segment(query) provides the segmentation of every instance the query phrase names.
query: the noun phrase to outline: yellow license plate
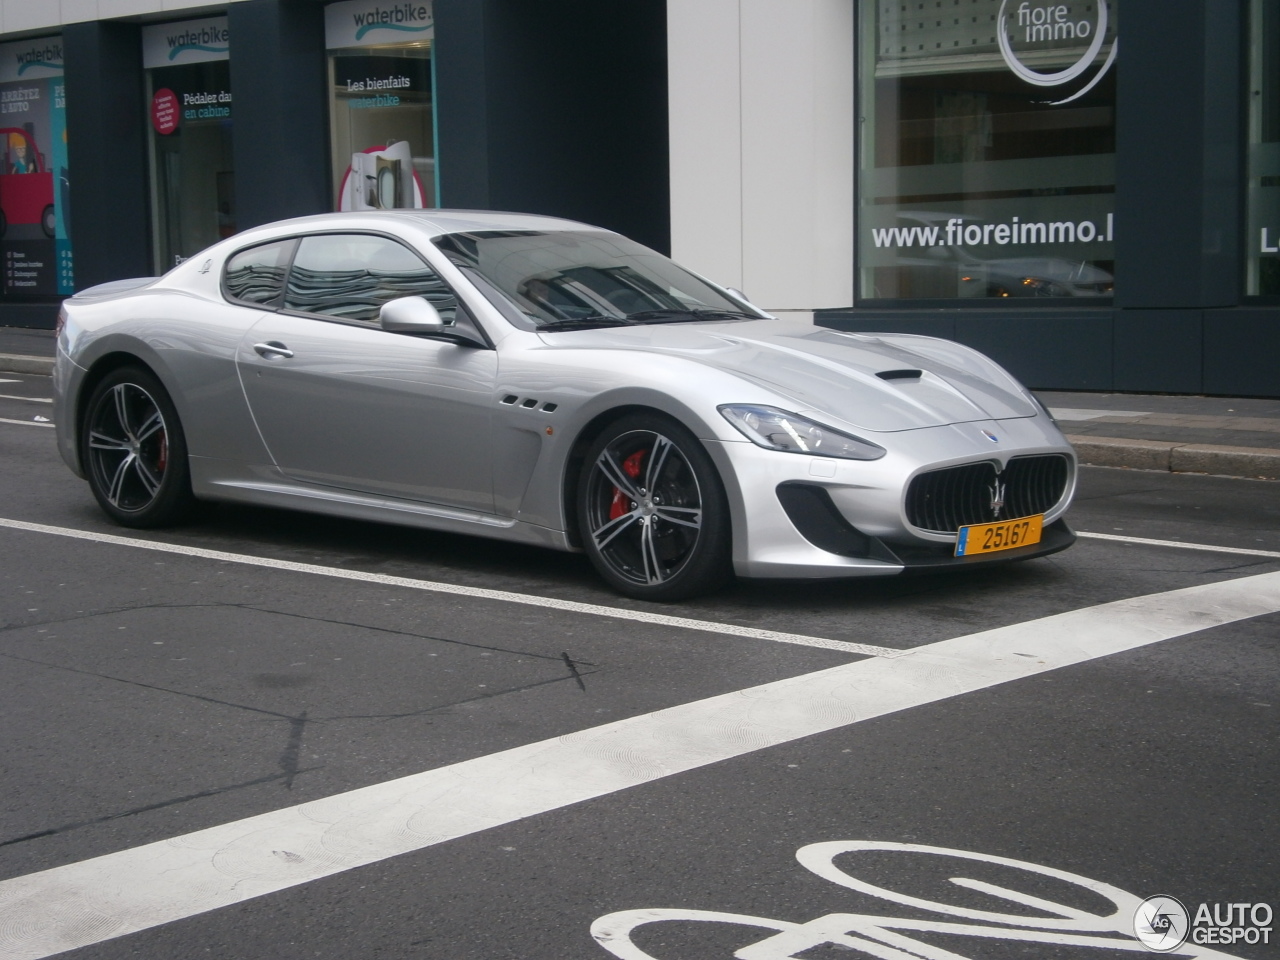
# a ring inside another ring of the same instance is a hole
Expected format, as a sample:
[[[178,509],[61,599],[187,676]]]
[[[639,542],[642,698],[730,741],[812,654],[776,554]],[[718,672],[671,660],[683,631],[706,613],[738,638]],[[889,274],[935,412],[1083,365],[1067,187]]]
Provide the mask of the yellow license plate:
[[[965,526],[959,529],[954,556],[968,556],[1005,550],[1039,543],[1042,535],[1043,515],[991,523]]]

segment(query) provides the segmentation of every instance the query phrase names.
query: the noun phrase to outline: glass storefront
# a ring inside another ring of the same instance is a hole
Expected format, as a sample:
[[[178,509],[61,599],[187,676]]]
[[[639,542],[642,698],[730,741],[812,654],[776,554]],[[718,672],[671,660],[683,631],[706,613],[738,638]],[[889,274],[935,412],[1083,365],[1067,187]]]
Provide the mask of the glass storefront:
[[[62,43],[60,36],[0,45],[0,258],[3,262],[2,288],[6,298],[40,297],[72,294],[74,288],[73,265],[69,235],[70,201]]]
[[[330,129],[335,210],[436,207],[437,203],[432,58],[434,27],[431,2],[405,3],[386,10],[358,1],[332,4],[326,8],[326,44],[329,49],[330,101]]]
[[[860,0],[859,188],[857,213],[858,293],[859,300],[1110,297],[1114,279],[1115,68],[1118,1],[970,0],[919,3],[896,0]]]
[[[1280,297],[1280,0],[1252,0],[1250,5],[1249,40],[1248,164],[1246,294]]]
[[[156,272],[162,273],[215,242],[235,233],[235,203],[231,129],[232,115],[227,18],[223,17],[145,27],[143,40],[150,122],[149,146],[152,199],[153,256]]]

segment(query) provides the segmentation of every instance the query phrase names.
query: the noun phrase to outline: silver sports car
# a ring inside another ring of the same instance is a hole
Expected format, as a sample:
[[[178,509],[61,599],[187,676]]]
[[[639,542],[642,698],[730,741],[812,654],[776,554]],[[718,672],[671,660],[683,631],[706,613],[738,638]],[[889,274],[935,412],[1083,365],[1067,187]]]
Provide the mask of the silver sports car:
[[[771,317],[734,290],[718,287],[621,235],[563,219],[487,212],[389,211],[315,216],[250,229],[210,248],[159,278],[121,281],[89,289],[64,302],[54,379],[60,452],[114,522],[145,528],[179,521],[196,498],[285,507],[584,551],[601,576],[621,593],[647,600],[675,600],[713,589],[732,577],[817,578],[888,575],[1037,557],[1065,548],[1075,540],[1063,517],[1075,490],[1074,452],[1037,400],[994,362],[959,344],[920,336],[844,333]]]

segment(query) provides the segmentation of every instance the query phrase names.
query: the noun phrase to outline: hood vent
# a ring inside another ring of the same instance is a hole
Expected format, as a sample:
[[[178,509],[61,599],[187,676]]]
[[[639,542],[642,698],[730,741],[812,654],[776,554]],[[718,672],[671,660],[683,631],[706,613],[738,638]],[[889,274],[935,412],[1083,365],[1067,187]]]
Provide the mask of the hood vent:
[[[901,380],[918,379],[923,375],[923,371],[919,369],[899,369],[878,372],[876,376],[886,381]]]

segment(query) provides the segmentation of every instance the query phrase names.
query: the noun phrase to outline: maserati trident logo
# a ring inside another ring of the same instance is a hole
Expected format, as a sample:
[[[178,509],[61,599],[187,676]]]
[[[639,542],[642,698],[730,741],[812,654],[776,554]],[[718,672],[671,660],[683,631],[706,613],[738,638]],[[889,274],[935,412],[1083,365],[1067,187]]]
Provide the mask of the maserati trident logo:
[[[988,489],[991,494],[991,499],[989,505],[992,512],[992,516],[994,520],[999,520],[1001,512],[1005,505],[1005,495],[1006,485],[997,479]]]

